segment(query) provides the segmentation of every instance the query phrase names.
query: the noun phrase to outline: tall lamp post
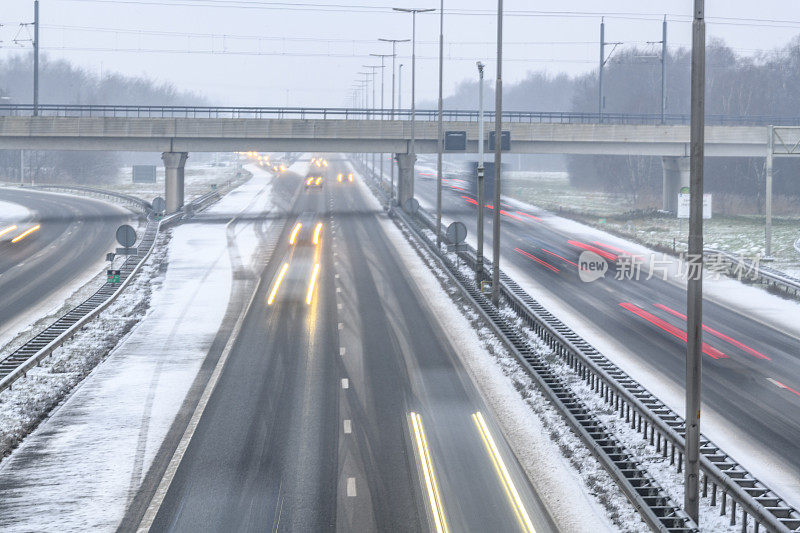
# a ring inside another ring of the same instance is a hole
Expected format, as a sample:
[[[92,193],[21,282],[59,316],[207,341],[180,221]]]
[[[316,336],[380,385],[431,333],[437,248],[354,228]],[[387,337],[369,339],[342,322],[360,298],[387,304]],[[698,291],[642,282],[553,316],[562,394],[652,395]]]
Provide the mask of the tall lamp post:
[[[411,134],[410,147],[411,163],[410,182],[408,185],[412,198],[413,196],[414,164],[416,159],[415,148],[415,123],[416,119],[415,98],[415,72],[416,56],[415,52],[416,36],[416,14],[421,13],[436,11],[432,8],[423,9],[415,8],[393,8],[394,11],[408,13],[412,13],[412,71],[411,94]]]
[[[703,259],[703,217],[704,129],[705,95],[705,37],[704,0],[694,0],[694,7],[692,31],[691,82],[690,150],[690,209],[688,251],[687,314],[687,340],[685,414],[685,433],[684,510],[699,526],[699,451],[702,359],[702,281]]]
[[[478,142],[477,189],[478,212],[477,229],[476,278],[479,283],[482,274],[483,268],[484,226],[484,211],[485,207],[484,190],[484,105],[483,97],[484,81],[484,64],[478,60],[477,65],[479,73],[479,97]]]
[[[384,111],[385,107],[384,103],[385,89],[384,91],[385,69],[384,61],[386,57],[392,57],[394,54],[370,54],[371,56],[380,57],[381,63],[381,96],[380,100],[381,120],[384,120],[385,116]],[[383,167],[385,154],[381,153],[379,154],[380,160],[380,165],[379,169],[380,175],[380,184],[381,190],[384,190],[384,176]]]
[[[388,39],[380,38],[379,41],[392,43],[392,79],[391,102],[391,120],[395,120],[395,106],[396,66],[396,56],[397,58],[396,47],[397,43],[409,42],[409,39],[405,39],[401,40],[397,39]],[[392,163],[390,166],[391,172],[391,186],[389,204],[392,205],[394,196],[394,155],[392,155]]]
[[[375,79],[376,69],[383,68],[382,65],[361,65],[365,68],[371,69],[372,83],[372,118],[375,119],[376,103],[375,91],[376,89],[376,81]],[[371,152],[371,158],[372,162],[371,169],[373,178],[375,174],[375,153]]]
[[[493,216],[493,249],[492,272],[492,288],[491,301],[496,308],[499,304],[499,267],[500,245],[500,208],[501,186],[501,159],[502,137],[502,32],[503,0],[498,0],[497,27],[497,68],[495,108],[495,174]]]
[[[442,164],[444,145],[443,118],[443,14],[444,0],[440,0],[440,24],[439,47],[439,69],[438,92],[437,141],[437,208],[436,225],[437,249],[440,247],[442,234],[441,228],[442,212]]]

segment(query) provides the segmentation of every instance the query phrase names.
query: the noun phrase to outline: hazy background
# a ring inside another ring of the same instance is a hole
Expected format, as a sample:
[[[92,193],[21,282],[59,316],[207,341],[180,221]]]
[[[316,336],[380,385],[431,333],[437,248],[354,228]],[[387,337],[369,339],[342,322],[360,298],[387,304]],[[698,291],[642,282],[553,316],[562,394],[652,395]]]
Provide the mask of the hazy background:
[[[177,89],[200,93],[213,103],[235,105],[339,106],[348,102],[350,89],[363,65],[376,61],[369,53],[390,53],[390,44],[377,42],[378,38],[408,38],[411,34],[411,15],[391,12],[391,7],[439,7],[436,1],[313,0],[309,2],[280,2],[249,0],[42,0],[40,6],[42,27],[41,46],[49,58],[64,58],[98,75],[115,72],[173,83]],[[690,44],[691,1],[595,0],[506,0],[504,78],[509,84],[525,78],[530,70],[576,75],[597,68],[600,15],[606,14],[606,40],[625,42],[617,51],[661,39],[661,17],[668,14],[670,48],[675,49]],[[709,0],[707,4],[708,38],[720,37],[737,52],[750,55],[785,44],[800,31],[797,2],[784,0]],[[475,60],[487,62],[487,78],[494,77],[496,1],[448,0],[445,4],[445,93],[452,93],[462,79],[476,77]],[[436,96],[437,14],[418,15],[418,98],[428,101]],[[33,0],[3,0],[0,12],[0,59],[19,52],[30,42],[13,43],[28,36],[17,24],[33,20]],[[404,102],[410,99],[410,46],[399,45],[399,61],[405,64]],[[649,51],[659,53],[656,44]]]

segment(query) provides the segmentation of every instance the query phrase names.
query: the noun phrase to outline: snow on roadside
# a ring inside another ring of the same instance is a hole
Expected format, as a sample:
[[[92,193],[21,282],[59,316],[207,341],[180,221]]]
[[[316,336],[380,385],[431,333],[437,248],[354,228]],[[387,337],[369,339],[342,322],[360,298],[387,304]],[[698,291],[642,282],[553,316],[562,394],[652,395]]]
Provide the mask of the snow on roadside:
[[[526,272],[517,268],[511,262],[503,262],[501,268],[529,294],[534,295],[542,305],[672,409],[681,414],[684,408],[684,391],[677,383],[667,380],[622,343],[608,336],[604,331],[562,302],[560,298]],[[738,461],[752,474],[776,492],[794,507],[800,507],[800,484],[796,468],[787,468],[785,462],[752,438],[736,430],[726,416],[706,407],[704,413],[703,434]],[[738,310],[749,316],[778,328],[795,337],[800,336],[800,304],[769,293],[761,288],[750,286],[729,278],[714,279],[707,276],[704,280],[704,298]],[[552,230],[573,238],[582,238],[587,241],[598,240],[626,250],[634,254],[661,259],[663,255],[644,246],[569,219],[562,218],[518,200],[503,198],[520,210],[537,213]],[[685,287],[685,283],[674,279],[677,269],[677,259],[664,255],[665,260],[671,261],[670,273],[673,277],[672,283]],[[468,234],[467,243],[476,248],[476,237]],[[423,199],[420,204],[428,210],[433,206]],[[444,213],[442,223],[447,224],[453,220]],[[491,259],[491,247],[485,253]],[[747,303],[748,309],[743,311],[743,303]]]
[[[86,351],[102,357],[116,344],[112,352],[32,434],[0,466],[0,528],[4,531],[115,529],[156,454],[221,325],[229,301],[232,279],[231,260],[234,254],[245,264],[249,264],[254,249],[250,237],[228,236],[227,217],[262,209],[268,200],[265,192],[255,204],[250,193],[228,198],[204,212],[223,220],[179,226],[173,230],[169,247],[162,246],[130,288],[98,321],[93,322],[62,352],[74,351],[74,362],[81,364]],[[14,390],[14,404],[24,409],[36,404],[41,396],[49,394],[51,383],[40,383],[35,379],[22,379]],[[127,323],[123,318],[125,312],[135,313],[140,322],[129,334],[114,335],[114,325]],[[264,172],[243,186],[268,192],[268,176]],[[12,411],[0,405],[0,413]],[[149,296],[151,309],[145,313]]]
[[[14,224],[26,219],[32,215],[32,212],[27,208],[19,204],[6,201],[0,200],[0,231],[7,225]]]
[[[381,218],[382,227],[419,288],[419,294],[428,295],[428,306],[451,327],[450,337],[465,366],[502,428],[503,433],[543,502],[562,531],[585,531],[588,523],[597,531],[648,531],[647,527],[607,473],[539,391],[523,368],[479,319],[477,313],[462,301],[457,304],[452,299],[457,290],[425,251],[415,251],[405,235],[390,219]],[[358,181],[373,209],[380,210],[379,204],[362,180]]]

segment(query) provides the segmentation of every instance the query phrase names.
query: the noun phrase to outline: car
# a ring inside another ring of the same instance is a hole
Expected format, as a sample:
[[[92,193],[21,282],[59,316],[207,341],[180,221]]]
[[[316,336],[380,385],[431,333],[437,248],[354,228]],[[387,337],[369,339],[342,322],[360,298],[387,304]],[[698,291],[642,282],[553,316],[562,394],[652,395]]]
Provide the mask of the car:
[[[289,246],[316,246],[320,243],[322,238],[323,224],[317,217],[316,213],[304,212],[299,216],[292,229],[289,235]]]
[[[306,178],[305,185],[306,188],[321,188],[323,183],[323,176],[315,176],[311,175]]]

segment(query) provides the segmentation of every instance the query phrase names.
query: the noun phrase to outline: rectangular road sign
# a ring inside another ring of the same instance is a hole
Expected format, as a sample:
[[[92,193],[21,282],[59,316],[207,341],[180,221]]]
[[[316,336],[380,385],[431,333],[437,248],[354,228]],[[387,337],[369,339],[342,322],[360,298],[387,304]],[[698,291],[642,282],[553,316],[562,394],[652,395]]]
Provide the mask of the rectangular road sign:
[[[133,183],[156,183],[156,165],[132,165],[132,179]]]

